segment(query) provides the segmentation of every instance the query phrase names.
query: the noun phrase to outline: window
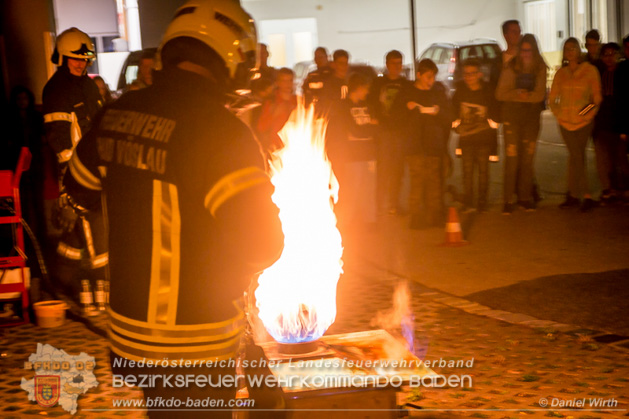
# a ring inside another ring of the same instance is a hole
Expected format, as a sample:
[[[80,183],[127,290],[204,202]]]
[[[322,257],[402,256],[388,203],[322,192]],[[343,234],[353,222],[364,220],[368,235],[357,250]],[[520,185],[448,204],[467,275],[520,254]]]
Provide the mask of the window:
[[[584,42],[586,33],[591,29],[597,29],[601,35],[601,42],[607,42],[608,38],[607,5],[607,0],[570,0],[570,9],[571,35]]]
[[[430,47],[420,56],[420,60],[423,59],[432,59],[433,54],[435,50],[435,48],[434,47]]]
[[[470,58],[477,58],[482,59],[483,55],[483,54],[482,50],[480,46],[469,46],[471,47],[467,47],[461,48],[460,55],[460,60],[463,61]]]
[[[314,49],[317,44],[317,23],[315,18],[298,18],[294,19],[284,19],[262,20],[258,21],[259,41],[268,45],[270,55],[269,60],[269,65],[276,67],[292,67],[298,62],[312,60]]]
[[[440,64],[442,60],[443,52],[444,51],[443,48],[436,48],[431,59],[436,64]]]
[[[499,51],[496,51],[495,46],[489,45],[485,45],[482,47],[484,52],[484,57],[487,59],[492,60],[498,57],[498,55]]]
[[[537,38],[541,52],[549,52],[558,50],[557,35],[555,0],[540,0],[526,3],[525,4],[525,32],[534,34]],[[582,2],[585,0],[576,0]]]

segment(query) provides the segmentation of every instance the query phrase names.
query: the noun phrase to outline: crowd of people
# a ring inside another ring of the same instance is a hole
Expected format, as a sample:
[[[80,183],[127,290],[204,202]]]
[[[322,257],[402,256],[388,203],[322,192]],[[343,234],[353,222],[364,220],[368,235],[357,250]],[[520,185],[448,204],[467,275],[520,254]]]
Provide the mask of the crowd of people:
[[[59,34],[52,60],[58,68],[43,90],[43,114],[35,110],[32,93],[21,87],[13,89],[6,127],[1,169],[13,169],[20,147],[29,147],[33,153],[32,178],[25,178],[26,218],[56,253],[54,288],[88,307],[95,284],[105,278],[111,281],[109,312],[112,369],[115,375],[145,374],[147,370],[127,368],[123,361],[180,359],[192,362],[236,359],[242,351],[240,343],[245,329],[241,298],[255,274],[271,266],[280,256],[284,241],[278,209],[272,201],[273,188],[263,157],[284,146],[279,133],[297,105],[292,69],[270,67],[268,48],[258,43],[253,19],[232,0],[196,0],[181,7],[167,29],[157,54],[143,56],[138,79],[123,96],[114,100],[102,80],[87,77],[87,68],[96,55],[90,36],[74,27]],[[438,67],[430,58],[417,61],[413,81],[403,77],[403,55],[395,49],[385,54],[386,73],[378,78],[350,70],[350,53],[339,48],[330,55],[322,46],[315,51],[316,69],[308,75],[301,86],[306,104],[327,121],[326,148],[340,185],[338,216],[342,229],[373,222],[378,214],[402,212],[401,187],[405,166],[411,178],[408,207],[411,229],[444,225],[445,182],[452,169],[449,158],[449,139],[459,138],[455,147],[463,165],[463,211],[486,211],[489,207],[489,163],[498,161],[500,124],[504,134],[503,214],[511,214],[518,206],[534,211],[540,194],[533,169],[542,110],[549,106],[556,117],[569,152],[569,169],[566,199],[559,207],[590,211],[596,204],[587,185],[584,148],[593,134],[602,191],[599,203],[627,200],[629,169],[627,158],[629,60],[620,61],[620,46],[612,42],[601,46],[597,31],[586,36],[587,55],[581,54],[579,40],[570,37],[563,45],[563,64],[547,90],[548,69],[533,34],[521,35],[519,22],[510,19],[502,27],[507,44],[496,81],[485,81],[480,61],[471,58],[461,63],[462,79],[451,96],[436,78]],[[251,74],[256,55],[260,58],[255,78],[250,83],[252,101],[261,105],[249,107],[248,127],[230,111],[229,93]],[[146,397],[203,395],[203,389],[169,389],[165,384],[144,390]],[[197,371],[214,377],[236,373],[235,367],[215,368],[202,364]],[[257,409],[281,408],[282,398],[260,397]],[[234,398],[234,388],[212,389],[214,397]],[[624,57],[629,59],[629,37],[623,40]],[[157,373],[173,372],[162,363]],[[149,417],[158,417],[161,412],[150,410]],[[478,176],[478,191],[475,195],[475,172]],[[255,346],[249,341],[245,353]]]
[[[501,27],[507,46],[498,64],[499,76],[492,80],[483,73],[483,62],[471,56],[460,64],[462,79],[450,96],[442,83],[434,81],[439,69],[431,59],[423,59],[415,63],[415,76],[412,82],[402,75],[403,55],[394,49],[385,56],[386,72],[372,81],[362,73],[348,71],[349,53],[343,50],[334,50],[332,63],[328,63],[328,51],[320,46],[315,52],[316,69],[309,74],[302,85],[306,106],[314,102],[317,112],[329,119],[327,141],[328,153],[341,185],[340,218],[352,222],[373,222],[376,213],[397,213],[407,207],[411,229],[443,225],[445,213],[446,178],[453,171],[448,149],[450,139],[457,141],[455,148],[462,165],[463,179],[462,194],[454,194],[464,212],[487,211],[489,207],[489,163],[499,161],[498,132],[503,131],[504,161],[502,214],[509,215],[519,208],[534,212],[541,197],[534,170],[537,144],[540,132],[542,111],[549,108],[557,119],[569,156],[566,195],[559,208],[577,207],[587,213],[597,206],[629,201],[629,165],[627,159],[627,122],[629,95],[629,37],[623,39],[623,48],[613,42],[602,45],[598,31],[592,29],[585,38],[586,53],[582,53],[580,42],[572,37],[563,42],[562,63],[549,84],[549,69],[534,34],[522,34],[518,20],[507,20]],[[591,137],[594,141],[598,174],[602,188],[601,196],[595,200],[587,183],[586,146]],[[405,168],[409,172],[410,185],[407,203],[401,202],[400,191]]]
[[[487,211],[493,203],[489,201],[489,165],[504,156],[503,173],[502,214],[510,214],[518,208],[534,212],[541,197],[534,166],[543,109],[550,109],[556,118],[569,155],[566,196],[559,208],[577,207],[586,213],[599,205],[629,202],[629,164],[627,158],[628,111],[629,93],[629,36],[621,46],[612,42],[601,45],[599,32],[592,30],[585,36],[585,54],[577,38],[567,38],[562,47],[562,64],[550,82],[548,68],[534,34],[522,34],[518,20],[507,20],[501,28],[507,46],[491,79],[483,72],[485,64],[473,55],[459,64],[461,79],[450,93],[436,78],[438,67],[430,58],[415,62],[413,81],[404,76],[403,54],[395,49],[385,55],[386,70],[379,78],[350,68],[350,54],[341,48],[330,54],[324,46],[314,50],[314,68],[299,86],[305,106],[314,106],[317,115],[327,118],[327,152],[341,186],[338,212],[341,225],[373,224],[379,214],[408,212],[412,229],[442,226],[445,220],[445,203],[448,190],[463,212]],[[70,260],[77,259],[89,222],[71,217],[64,222],[59,181],[67,169],[70,153],[100,108],[117,100],[100,76],[76,78],[73,73],[85,75],[84,61],[76,69],[68,56],[46,88],[43,95],[45,120],[35,108],[32,93],[20,85],[13,90],[6,126],[10,132],[1,157],[4,170],[13,168],[21,146],[30,147],[34,158],[31,172],[25,176],[25,216],[42,241],[59,240],[56,251]],[[284,145],[279,133],[300,100],[295,91],[295,74],[291,69],[270,67],[268,46],[257,43],[258,69],[249,86],[254,106],[247,121],[267,157]],[[149,48],[141,57],[137,80],[127,87],[130,92],[152,85],[155,53]],[[594,198],[586,177],[586,146],[592,137],[595,148],[596,168],[602,191],[599,197]],[[462,170],[461,194],[445,184],[454,167],[449,151],[451,141]],[[92,249],[90,259],[93,266],[103,266],[107,255]],[[408,196],[401,197],[405,170],[409,180]],[[86,232],[94,243],[101,228]],[[82,36],[75,29],[64,36]],[[72,110],[76,121],[66,119]],[[503,149],[498,146],[502,131]]]

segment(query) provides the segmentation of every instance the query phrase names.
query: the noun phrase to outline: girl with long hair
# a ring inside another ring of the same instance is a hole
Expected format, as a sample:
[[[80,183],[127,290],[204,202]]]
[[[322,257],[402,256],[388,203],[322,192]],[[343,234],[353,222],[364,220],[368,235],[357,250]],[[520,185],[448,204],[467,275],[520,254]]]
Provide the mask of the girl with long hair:
[[[559,208],[566,208],[580,206],[581,211],[586,212],[591,210],[595,205],[588,188],[586,173],[586,145],[592,131],[592,123],[602,99],[600,75],[596,68],[586,61],[582,61],[582,56],[579,42],[576,38],[570,37],[563,44],[563,67],[557,71],[553,81],[549,98],[550,107],[559,122],[561,134],[569,152],[568,189],[565,200]]]
[[[535,210],[535,205],[532,194],[534,174],[533,166],[537,140],[540,129],[540,114],[543,108],[546,91],[546,84],[547,66],[540,53],[537,41],[533,34],[525,34],[520,41],[517,55],[502,70],[496,91],[496,100],[503,102],[502,113],[504,128],[505,155],[504,178],[504,201],[503,214],[511,214],[515,208],[514,196],[516,192],[522,207],[529,212]]]

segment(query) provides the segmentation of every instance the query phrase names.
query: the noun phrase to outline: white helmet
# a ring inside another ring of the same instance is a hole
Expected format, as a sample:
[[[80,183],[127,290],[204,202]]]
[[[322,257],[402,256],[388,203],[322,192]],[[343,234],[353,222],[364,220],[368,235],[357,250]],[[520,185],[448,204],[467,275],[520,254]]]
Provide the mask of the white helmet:
[[[58,66],[62,65],[64,56],[72,58],[89,60],[90,65],[95,58],[95,48],[93,43],[88,35],[75,27],[66,30],[57,37],[55,50],[51,58],[51,61]]]
[[[240,5],[238,0],[191,0],[178,9],[166,31],[157,53],[155,67],[159,71],[162,67],[162,49],[168,42],[176,38],[187,37],[198,40],[215,51],[224,62],[229,72],[229,76],[234,79],[238,73],[242,73],[245,66],[247,71],[256,66],[257,46],[257,38],[254,20]]]

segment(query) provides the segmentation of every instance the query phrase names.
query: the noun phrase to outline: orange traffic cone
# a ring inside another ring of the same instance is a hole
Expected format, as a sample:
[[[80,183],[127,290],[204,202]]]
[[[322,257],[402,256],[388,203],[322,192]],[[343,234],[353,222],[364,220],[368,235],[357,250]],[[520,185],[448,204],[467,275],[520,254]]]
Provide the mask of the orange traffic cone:
[[[462,230],[458,215],[456,209],[453,207],[449,207],[449,211],[448,218],[446,225],[446,236],[445,241],[442,246],[452,247],[456,247],[466,245],[470,243],[462,239]]]

